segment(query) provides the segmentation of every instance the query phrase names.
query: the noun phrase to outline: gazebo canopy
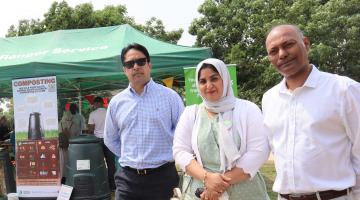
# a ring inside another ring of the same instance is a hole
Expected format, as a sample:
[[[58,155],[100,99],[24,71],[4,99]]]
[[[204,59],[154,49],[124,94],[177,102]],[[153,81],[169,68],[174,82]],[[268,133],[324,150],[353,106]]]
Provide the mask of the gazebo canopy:
[[[211,50],[208,48],[197,48],[175,45],[154,39],[128,25],[116,26],[86,29],[62,30],[20,37],[0,38],[0,97],[12,97],[11,79],[45,76],[49,76],[56,75],[58,83],[58,93],[63,94],[76,96],[79,92],[87,94],[100,90],[108,90],[125,88],[128,84],[127,79],[122,71],[122,66],[120,58],[120,54],[123,47],[135,42],[144,45],[149,51],[153,67],[152,72],[152,77],[156,80],[169,77],[183,78],[183,67],[194,66],[202,60],[211,56]]]

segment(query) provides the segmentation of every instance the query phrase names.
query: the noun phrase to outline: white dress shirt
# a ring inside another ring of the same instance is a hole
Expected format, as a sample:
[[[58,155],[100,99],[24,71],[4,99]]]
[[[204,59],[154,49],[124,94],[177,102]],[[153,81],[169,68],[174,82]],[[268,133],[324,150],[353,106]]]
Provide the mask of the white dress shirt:
[[[354,186],[360,174],[360,84],[350,78],[319,71],[314,65],[310,74],[303,86],[290,92],[287,88],[284,80],[264,94],[262,102],[265,126],[270,129],[269,142],[275,157],[275,163],[277,174],[273,190],[282,194],[312,192],[330,190],[342,190]],[[353,193],[359,193],[357,189],[353,188]],[[359,181],[356,186],[360,185]]]

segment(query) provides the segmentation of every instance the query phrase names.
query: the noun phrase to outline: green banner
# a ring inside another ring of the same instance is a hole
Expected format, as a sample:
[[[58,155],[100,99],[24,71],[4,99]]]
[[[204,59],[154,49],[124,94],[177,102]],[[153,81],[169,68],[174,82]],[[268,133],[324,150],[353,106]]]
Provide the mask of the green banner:
[[[203,101],[202,100],[197,90],[195,81],[196,81],[195,77],[196,69],[195,67],[192,67],[188,68],[184,68],[185,82],[185,96],[186,100],[185,101],[187,106],[195,104],[199,104]],[[235,96],[239,95],[238,94],[237,87],[237,82],[236,69],[235,65],[231,64],[227,66],[230,74],[233,91]]]

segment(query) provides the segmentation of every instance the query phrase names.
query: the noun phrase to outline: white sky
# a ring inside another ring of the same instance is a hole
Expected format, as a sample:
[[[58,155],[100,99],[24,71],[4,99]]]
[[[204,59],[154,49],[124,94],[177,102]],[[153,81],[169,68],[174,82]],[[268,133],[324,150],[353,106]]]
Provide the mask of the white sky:
[[[197,10],[200,5],[205,1],[203,0],[66,0],[70,7],[74,7],[79,4],[83,3],[92,2],[95,11],[103,8],[107,5],[125,5],[129,16],[134,18],[136,23],[143,24],[153,16],[162,20],[166,30],[169,31],[181,28],[185,31],[177,44],[191,46],[195,41],[195,37],[190,35],[188,32],[188,28],[190,25],[192,20],[200,16]],[[24,19],[44,19],[43,15],[47,12],[51,5],[55,0],[2,0],[0,3],[0,37],[4,37],[9,27],[13,24],[17,26],[19,20]],[[59,2],[62,0],[57,0]]]

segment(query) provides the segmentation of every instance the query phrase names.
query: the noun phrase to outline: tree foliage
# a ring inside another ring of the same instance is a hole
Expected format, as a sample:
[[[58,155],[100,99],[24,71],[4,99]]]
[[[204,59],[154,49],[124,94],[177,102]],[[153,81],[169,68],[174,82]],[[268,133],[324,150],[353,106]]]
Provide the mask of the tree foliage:
[[[129,24],[157,39],[176,44],[182,34],[183,30],[181,29],[167,32],[161,20],[154,17],[148,20],[144,25],[135,23],[134,18],[127,15],[127,10],[125,6],[121,5],[110,5],[101,10],[94,10],[92,3],[86,3],[78,5],[74,8],[70,7],[66,1],[61,2],[54,2],[49,9],[44,15],[44,19],[42,20],[38,19],[20,20],[17,26],[11,25],[6,36],[8,37],[21,36],[66,29],[75,29],[86,28],[101,27],[125,24]]]
[[[183,32],[183,29],[180,29],[176,31],[168,32],[165,31],[165,27],[162,22],[162,21],[154,17],[153,17],[149,20],[148,20],[142,28],[139,28],[142,30],[149,35],[150,35],[156,38],[161,39],[164,41],[170,42],[171,43],[176,44],[177,42],[180,38]]]
[[[315,38],[312,43],[311,60],[321,68],[324,70],[336,73],[348,75],[360,82],[360,61],[359,57],[360,53],[360,0],[338,0],[336,1],[330,1],[326,4],[323,5],[318,8],[316,13],[312,17],[312,21],[307,24],[306,31],[311,38]]]
[[[259,103],[262,95],[265,91],[281,80],[281,76],[270,66],[265,47],[266,32],[274,25],[282,23],[296,24],[304,31],[312,43],[310,54],[310,61],[318,66],[323,70],[349,76],[360,81],[360,60],[357,58],[360,52],[359,44],[360,34],[360,0],[354,0],[255,0],[251,1],[243,0],[205,0],[198,10],[203,16],[194,20],[189,29],[190,33],[197,36],[196,45],[212,47],[215,57],[223,59],[228,63],[236,63],[238,68],[239,96]]]
[[[13,130],[14,120],[13,114],[14,110],[12,97],[11,99],[5,98],[0,98],[0,104],[4,104],[6,108],[7,109],[0,108],[0,117],[3,116],[5,116],[8,122],[9,127]]]

